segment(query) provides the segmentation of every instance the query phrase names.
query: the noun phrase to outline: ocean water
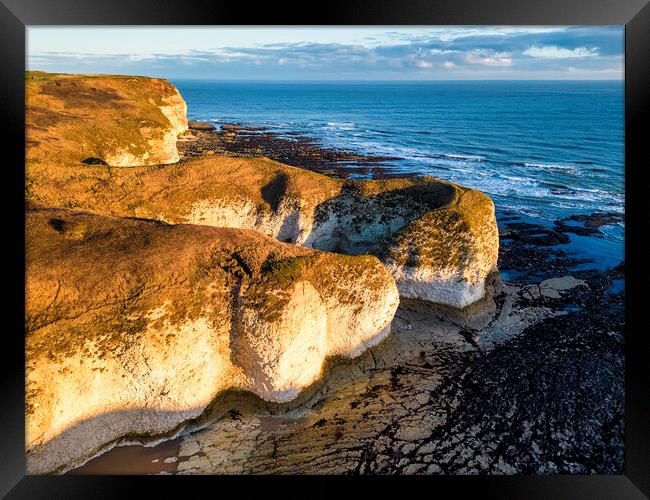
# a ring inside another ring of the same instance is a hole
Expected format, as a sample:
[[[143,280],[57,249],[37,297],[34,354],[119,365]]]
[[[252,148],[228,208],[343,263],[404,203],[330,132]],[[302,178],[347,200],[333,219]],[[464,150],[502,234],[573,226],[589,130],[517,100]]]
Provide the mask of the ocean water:
[[[388,165],[396,172],[429,175],[482,190],[494,199],[498,215],[513,211],[534,222],[545,224],[569,215],[602,212],[624,213],[624,83],[611,81],[488,81],[440,82],[322,82],[222,82],[178,80],[173,82],[187,101],[189,119],[266,127],[278,133],[297,132],[319,139],[323,145],[351,149],[361,153],[401,157]],[[597,267],[607,267],[623,260],[624,227],[620,225],[602,227],[603,238],[572,237],[568,250],[596,260]]]

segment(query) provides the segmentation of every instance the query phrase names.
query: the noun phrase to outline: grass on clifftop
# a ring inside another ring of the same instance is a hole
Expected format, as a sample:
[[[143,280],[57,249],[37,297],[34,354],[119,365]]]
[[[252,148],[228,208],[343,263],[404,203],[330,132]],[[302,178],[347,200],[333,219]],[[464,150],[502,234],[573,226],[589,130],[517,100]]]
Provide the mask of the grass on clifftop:
[[[48,81],[52,81],[64,79],[95,79],[99,78],[106,79],[122,79],[139,78],[146,79],[146,76],[111,74],[79,74],[57,73],[53,73],[37,70],[30,71],[25,71],[25,80]]]
[[[151,148],[150,141],[161,140],[172,125],[159,107],[166,104],[165,99],[176,95],[176,89],[167,80],[125,75],[86,75],[51,73],[36,71],[25,72],[27,156],[28,163],[40,162],[52,165],[76,165],[82,168],[81,161],[88,158],[104,159],[126,152],[140,158],[147,152],[152,158],[159,154]]]

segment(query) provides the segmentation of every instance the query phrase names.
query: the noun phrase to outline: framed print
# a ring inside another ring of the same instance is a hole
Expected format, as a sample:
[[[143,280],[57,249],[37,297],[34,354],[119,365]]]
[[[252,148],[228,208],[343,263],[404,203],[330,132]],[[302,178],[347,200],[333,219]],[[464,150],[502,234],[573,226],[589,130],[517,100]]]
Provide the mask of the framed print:
[[[10,267],[25,295],[11,294],[5,382],[3,493],[10,498],[114,497],[144,481],[153,495],[189,481],[262,487],[287,475],[301,484],[341,487],[408,483],[499,498],[642,498],[650,494],[648,383],[640,305],[641,179],[646,148],[641,129],[647,114],[650,7],[643,1],[586,3],[578,1],[480,3],[374,2],[330,3],[321,12],[201,2],[2,2],[4,108],[9,178],[6,189],[16,262]]]

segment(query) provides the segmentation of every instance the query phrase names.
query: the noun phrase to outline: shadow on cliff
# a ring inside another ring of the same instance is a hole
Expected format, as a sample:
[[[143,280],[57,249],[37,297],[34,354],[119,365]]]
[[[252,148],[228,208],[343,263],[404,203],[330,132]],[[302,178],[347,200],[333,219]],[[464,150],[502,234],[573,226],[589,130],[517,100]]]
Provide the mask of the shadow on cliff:
[[[281,202],[286,192],[288,183],[288,176],[283,173],[277,173],[270,182],[261,188],[260,192],[264,201],[269,205],[273,212],[277,212]]]
[[[374,356],[368,350],[354,359],[337,356],[327,357],[323,365],[321,377],[315,382],[302,390],[296,398],[283,404],[266,401],[250,391],[229,389],[220,393],[202,410],[198,407],[175,410],[159,410],[140,408],[113,410],[78,422],[27,454],[27,474],[52,474],[71,473],[92,459],[109,452],[112,448],[130,445],[155,446],[202,429],[228,415],[234,416],[244,413],[267,413],[273,415],[282,414],[301,407],[312,407],[322,396],[322,391],[326,387],[333,368],[339,365],[350,365]],[[115,426],[115,422],[129,422],[164,421],[182,412],[190,414],[197,413],[196,417],[186,419],[166,431],[158,433],[126,433],[117,438],[109,439],[96,447],[82,452],[76,456],[72,455],[69,450],[78,450],[90,435],[96,435],[99,429],[109,429]],[[87,473],[112,474],[129,474],[152,473],[145,470],[128,472],[123,465],[118,464],[105,472],[99,472],[95,466]],[[39,462],[45,462],[49,460],[61,465],[46,472],[40,472]],[[390,335],[372,349],[379,347],[390,349],[396,339]],[[148,469],[148,464],[141,464],[142,454],[138,459],[138,467]]]
[[[367,253],[376,254],[381,253],[383,247],[391,237],[410,222],[433,210],[452,204],[457,192],[453,185],[436,181],[422,182],[377,193],[367,193],[363,185],[363,181],[348,181],[343,184],[340,195],[318,204],[314,211],[314,226],[313,233],[317,233],[319,225],[325,225],[330,220],[335,221],[328,234],[319,235],[308,243],[316,249],[352,255],[359,255]]]

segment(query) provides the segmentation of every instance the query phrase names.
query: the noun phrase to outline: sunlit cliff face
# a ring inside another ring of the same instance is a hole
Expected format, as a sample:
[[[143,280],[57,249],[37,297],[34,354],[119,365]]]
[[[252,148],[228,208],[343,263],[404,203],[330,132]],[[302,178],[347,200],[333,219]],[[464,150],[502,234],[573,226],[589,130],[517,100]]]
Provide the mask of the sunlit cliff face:
[[[26,124],[28,146],[28,160],[69,162],[78,163],[90,159],[111,166],[127,167],[176,163],[179,159],[176,144],[179,135],[187,131],[186,104],[175,87],[165,80],[114,75],[63,75],[29,71],[26,75],[27,103]]]
[[[321,377],[325,359],[334,356],[355,357],[387,335],[401,295],[463,308],[484,296],[483,282],[496,266],[498,243],[493,202],[484,194],[433,178],[346,182],[260,158],[202,158],[177,163],[176,137],[187,129],[186,106],[176,89],[163,79],[64,75],[28,74],[27,249],[27,365],[27,436],[28,468],[31,473],[62,471],[79,463],[123,437],[169,435],[201,415],[219,394],[229,389],[249,391],[268,401],[287,402]]]
[[[27,370],[27,435],[28,469],[33,473],[61,470],[95,454],[100,448],[123,436],[165,434],[179,429],[186,421],[198,417],[215,397],[227,389],[248,390],[268,401],[287,402],[320,377],[326,359],[335,355],[353,357],[386,336],[400,298],[393,279],[375,256],[354,257],[324,253],[280,243],[254,231],[186,225],[167,225],[149,221],[105,217],[60,209],[32,209],[27,212]]]

